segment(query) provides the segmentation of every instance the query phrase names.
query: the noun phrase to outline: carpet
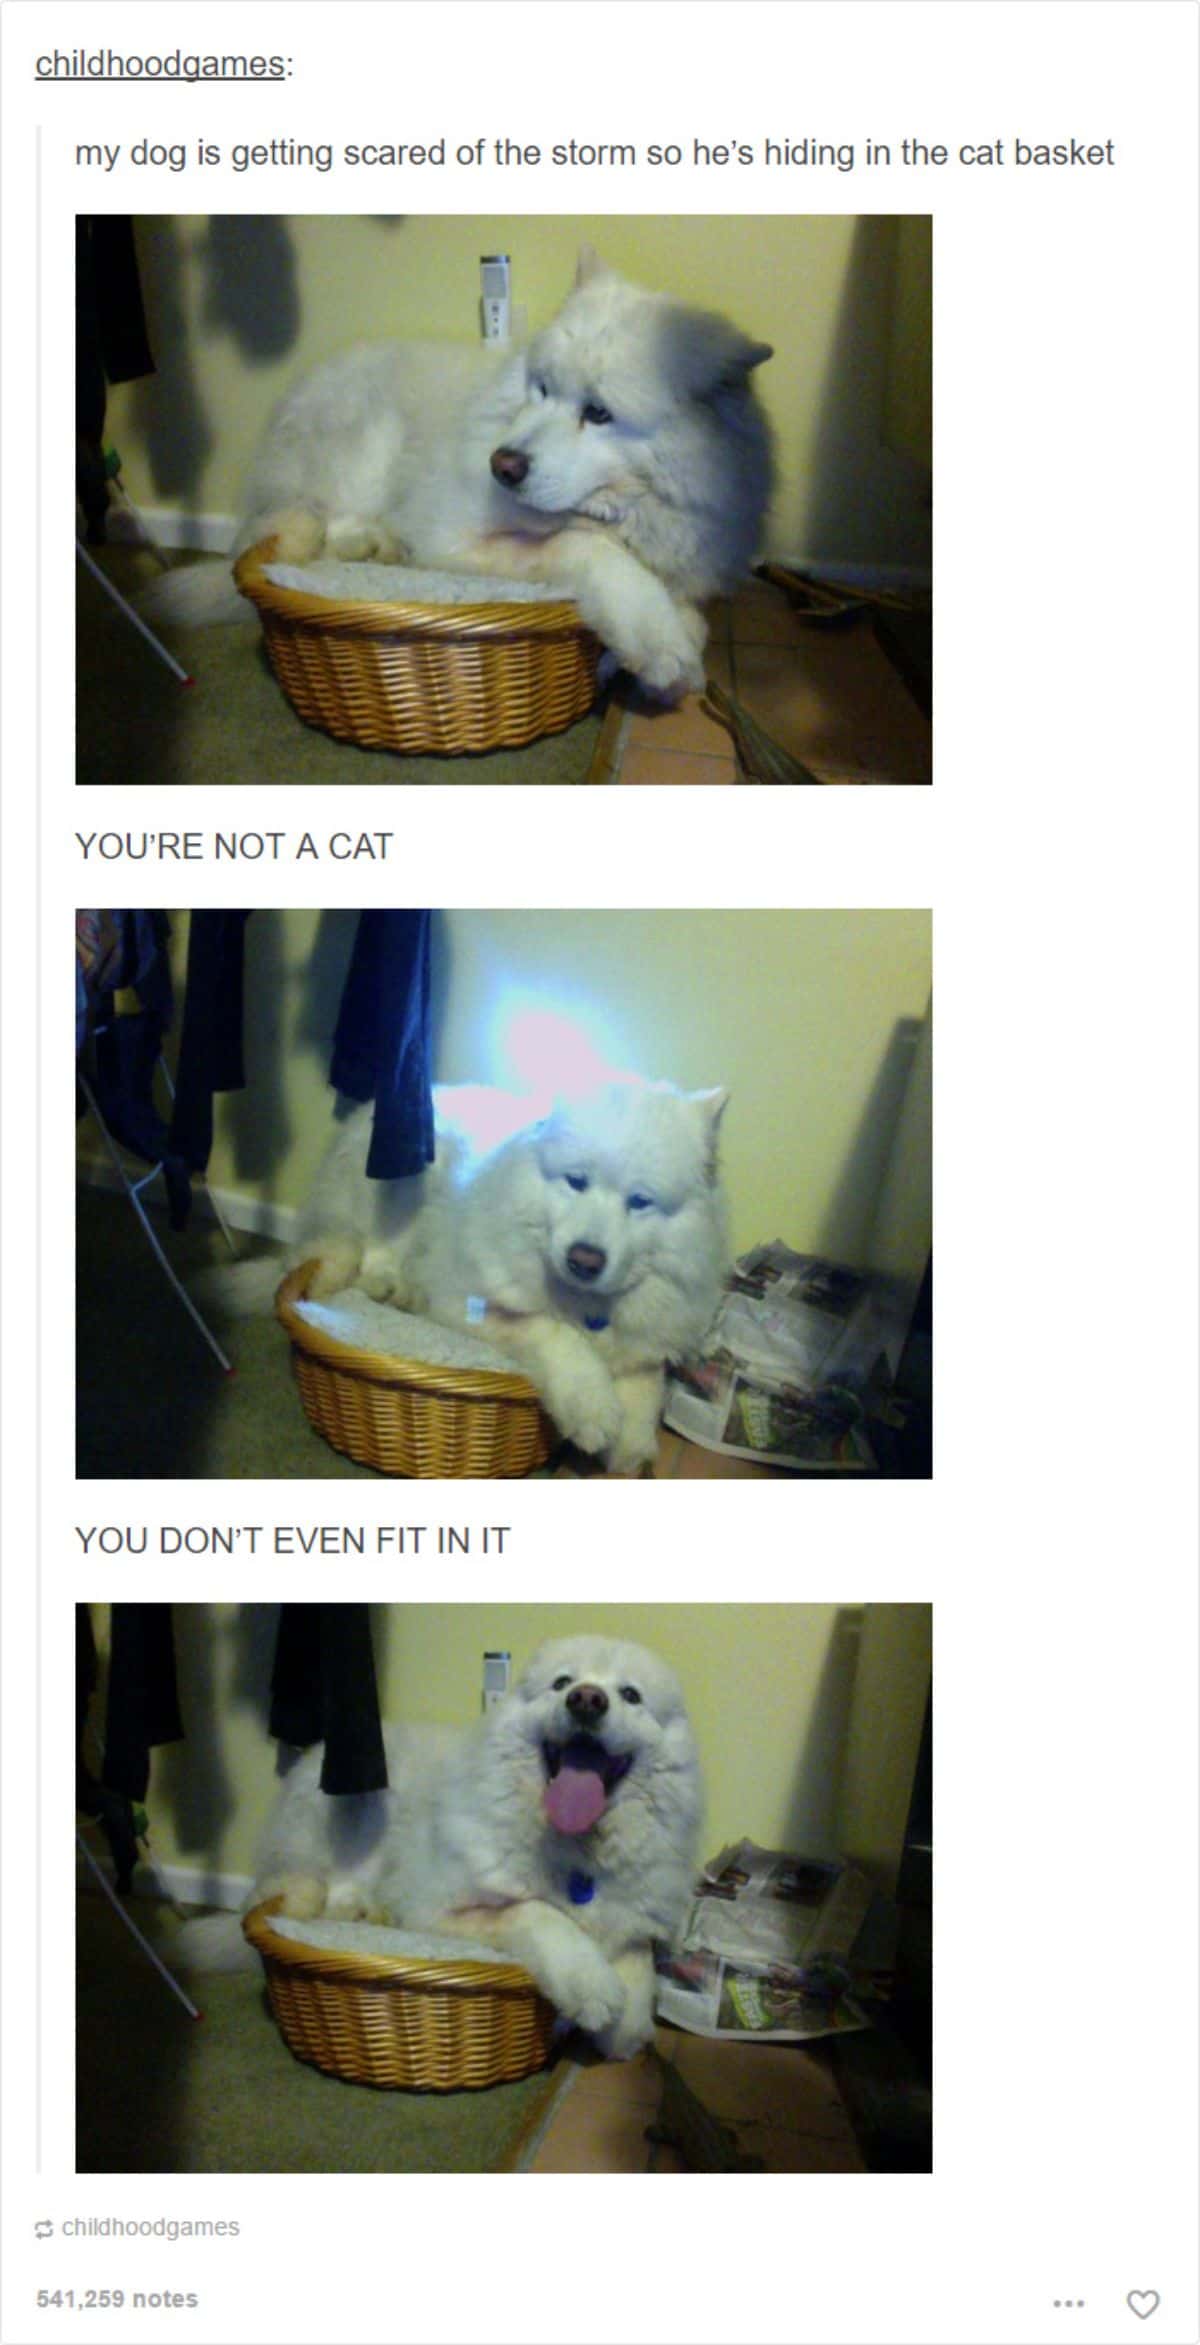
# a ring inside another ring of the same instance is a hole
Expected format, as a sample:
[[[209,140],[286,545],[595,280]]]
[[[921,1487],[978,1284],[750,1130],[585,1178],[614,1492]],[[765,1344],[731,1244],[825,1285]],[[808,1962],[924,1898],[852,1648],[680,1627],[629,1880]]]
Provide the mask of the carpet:
[[[478,2091],[432,2094],[372,2089],[326,2076],[290,2054],[271,2016],[260,1975],[234,1974],[189,1982],[204,2018],[192,2022],[101,1896],[83,1893],[77,1899],[76,2168],[85,2173],[439,2172],[513,2171],[527,2163],[556,2105],[575,2081],[575,2068],[565,2055],[531,2078]],[[170,1935],[152,1906],[138,1902],[133,1917],[170,1959]]]
[[[76,1472],[80,1478],[161,1479],[186,1478],[389,1479],[333,1449],[306,1418],[294,1383],[289,1342],[274,1314],[226,1323],[209,1310],[209,1323],[235,1367],[226,1377],[169,1285],[127,1200],[112,1192],[81,1185],[76,1196]],[[156,1212],[154,1228],[175,1271],[185,1283],[209,1264],[230,1262],[229,1250],[216,1226],[196,1216],[186,1231],[173,1233]],[[590,1474],[601,1469],[568,1450],[556,1450],[540,1473]],[[269,1250],[264,1242],[238,1234],[238,1257]]]
[[[294,1387],[287,1339],[273,1315],[225,1326],[211,1313],[212,1325],[235,1363],[234,1377],[225,1376],[168,1285],[127,1201],[116,1194],[84,1188],[77,1195],[77,1380],[76,1435],[77,1473],[82,1477],[150,1478],[225,1477],[373,1478],[373,1471],[339,1455],[309,1425]],[[206,1264],[230,1260],[225,1241],[212,1224],[196,1219],[184,1233],[172,1232],[156,1217],[156,1230],[176,1272],[185,1282]],[[240,1253],[264,1250],[255,1240],[241,1238]]]
[[[200,628],[160,629],[163,641],[195,678],[194,689],[184,689],[80,564],[76,569],[76,780],[81,785],[182,784],[489,784],[574,785],[588,782],[600,733],[602,708],[524,749],[450,757],[407,757],[339,742],[300,720],[275,681],[254,619]],[[126,595],[157,574],[156,566],[134,548],[92,549],[106,574]]]

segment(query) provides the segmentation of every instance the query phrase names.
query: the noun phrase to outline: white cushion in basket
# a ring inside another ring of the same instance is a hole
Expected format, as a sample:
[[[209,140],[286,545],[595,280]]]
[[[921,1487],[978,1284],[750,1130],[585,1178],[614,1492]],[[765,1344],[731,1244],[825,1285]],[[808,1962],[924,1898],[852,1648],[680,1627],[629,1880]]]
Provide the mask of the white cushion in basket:
[[[561,588],[505,577],[453,574],[380,563],[319,560],[304,566],[275,563],[264,565],[263,576],[277,586],[332,601],[443,604],[559,602],[565,599]]]
[[[371,1298],[366,1293],[352,1287],[324,1302],[299,1301],[293,1306],[300,1317],[335,1340],[350,1347],[381,1353],[394,1358],[453,1368],[489,1370],[510,1375],[521,1372],[514,1359],[469,1332],[453,1330]]]
[[[494,1966],[507,1960],[493,1948],[450,1934],[418,1933],[360,1921],[343,1920],[322,1916],[308,1921],[278,1914],[269,1918],[271,1928],[278,1934],[315,1950],[349,1952],[395,1960],[476,1961]]]

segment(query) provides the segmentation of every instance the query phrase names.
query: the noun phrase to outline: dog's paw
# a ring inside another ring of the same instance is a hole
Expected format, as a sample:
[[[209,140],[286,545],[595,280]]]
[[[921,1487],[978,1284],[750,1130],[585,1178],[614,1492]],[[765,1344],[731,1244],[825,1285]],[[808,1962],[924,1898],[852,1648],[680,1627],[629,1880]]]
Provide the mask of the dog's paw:
[[[590,1456],[602,1456],[610,1448],[619,1418],[615,1405],[603,1404],[585,1413],[571,1413],[557,1421],[565,1439]]]
[[[328,1883],[320,1877],[296,1873],[273,1876],[257,1886],[254,1893],[255,1902],[279,1899],[278,1912],[298,1920],[311,1920],[323,1914],[326,1909]]]
[[[345,1237],[316,1238],[294,1250],[296,1261],[315,1260],[317,1266],[307,1286],[307,1298],[313,1301],[323,1300],[343,1291],[354,1283],[361,1265],[361,1247],[356,1239]]]
[[[274,561],[287,564],[302,564],[320,555],[326,543],[326,524],[324,518],[309,508],[300,506],[256,514],[241,530],[237,543],[238,552],[258,543],[272,542]]]
[[[347,562],[376,560],[391,563],[404,561],[409,550],[383,520],[363,519],[353,515],[339,515],[329,519],[326,536],[326,549],[332,557]]]
[[[675,610],[673,616],[677,624],[656,630],[646,639],[637,658],[629,663],[640,685],[660,699],[674,701],[693,691],[703,691],[705,680],[703,653],[706,637],[704,622],[697,613]]]
[[[615,569],[609,564],[597,574],[577,573],[571,582],[582,616],[604,645],[647,691],[662,699],[675,700],[689,690],[700,689],[704,681],[703,652],[707,633],[704,619],[694,605],[676,601],[662,581],[629,556]]]
[[[654,2030],[653,2016],[640,2011],[634,2012],[627,2005],[617,2020],[610,2026],[598,2031],[592,2031],[597,2050],[607,2059],[626,2060],[633,2058],[653,2040]]]
[[[616,1475],[633,1476],[655,1463],[658,1451],[658,1421],[651,1427],[626,1420],[623,1425],[617,1439],[605,1453],[605,1463],[609,1472]]]
[[[329,1918],[386,1926],[390,1917],[385,1906],[363,1888],[350,1884],[334,1885],[330,1892],[325,1910]]]
[[[380,562],[398,565],[410,565],[414,563],[413,549],[390,517],[383,517],[374,523],[377,539],[375,558]]]
[[[621,1409],[621,1425],[617,1438],[606,1454],[605,1463],[610,1472],[617,1475],[633,1475],[654,1464],[657,1458],[664,1389],[664,1377],[661,1369],[646,1369],[616,1378],[615,1385]]]
[[[562,2018],[598,2039],[619,2028],[625,2008],[625,1990],[616,1969],[591,1942],[583,1938],[570,1956],[557,1962],[538,1982]]]
[[[368,1253],[364,1258],[358,1276],[358,1282],[366,1294],[374,1301],[400,1303],[396,1265],[391,1259]]]
[[[600,490],[579,504],[577,511],[583,516],[600,524],[611,526],[623,520],[627,507],[625,502],[618,497],[614,490]]]
[[[590,1455],[603,1455],[613,1447],[621,1432],[621,1411],[618,1397],[609,1376],[596,1364],[592,1374],[585,1376],[581,1373],[556,1380],[544,1395],[549,1413],[563,1438]]]
[[[597,2037],[597,2047],[607,2058],[624,2060],[633,2057],[651,2041],[654,2035],[656,1983],[653,1962],[648,1948],[630,1950],[616,1959],[613,1967],[622,1984],[623,2000],[619,2017]]]

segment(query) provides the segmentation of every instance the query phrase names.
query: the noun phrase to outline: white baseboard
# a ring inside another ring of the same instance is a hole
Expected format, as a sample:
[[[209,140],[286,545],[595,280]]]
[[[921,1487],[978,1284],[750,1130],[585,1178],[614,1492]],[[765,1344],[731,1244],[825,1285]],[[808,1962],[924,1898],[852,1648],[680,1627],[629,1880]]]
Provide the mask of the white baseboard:
[[[201,1184],[193,1188],[193,1209],[198,1219],[215,1221],[212,1205],[213,1198],[231,1227],[254,1235],[267,1236],[287,1246],[294,1241],[298,1219],[298,1209],[270,1200],[250,1197],[219,1187],[210,1190]],[[120,1194],[122,1185],[116,1169],[109,1160],[97,1157],[82,1156],[77,1160],[76,1175],[78,1184]],[[151,1192],[144,1200],[151,1209],[163,1200]]]
[[[222,1872],[209,1868],[167,1864],[146,1866],[138,1864],[134,1877],[134,1892],[160,1898],[164,1887],[174,1901],[186,1904],[201,1904],[223,1910],[242,1912],[253,1886],[253,1876]]]
[[[196,1208],[203,1218],[216,1218],[210,1211],[210,1200],[214,1199],[230,1226],[247,1233],[271,1238],[284,1245],[292,1245],[296,1236],[299,1219],[298,1208],[267,1199],[248,1197],[241,1193],[219,1188],[209,1190],[202,1187],[194,1191]]]
[[[231,515],[187,512],[166,508],[117,503],[109,507],[106,532],[112,543],[137,543],[147,541],[163,549],[182,549],[224,554],[230,550],[237,528],[236,518]]]
[[[209,1867],[138,1862],[133,1873],[132,1894],[136,1897],[160,1903],[165,1899],[183,1904],[194,1904],[241,1913],[253,1886],[253,1877]],[[90,1855],[99,1863],[107,1878],[111,1878],[111,1869],[101,1835],[92,1828],[86,1837]],[[82,1885],[95,1885],[87,1867],[77,1858],[77,1874]]]

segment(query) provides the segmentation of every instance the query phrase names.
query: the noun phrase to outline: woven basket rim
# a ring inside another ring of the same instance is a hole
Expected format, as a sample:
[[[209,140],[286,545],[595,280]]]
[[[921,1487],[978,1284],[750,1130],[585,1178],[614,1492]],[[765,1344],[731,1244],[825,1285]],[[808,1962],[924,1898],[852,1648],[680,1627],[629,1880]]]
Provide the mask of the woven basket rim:
[[[277,1932],[271,1925],[284,1900],[277,1896],[261,1903],[242,1916],[243,1935],[262,1957],[308,1979],[324,1978],[343,1986],[388,1984],[419,1990],[478,1995],[503,1992],[540,1997],[541,1992],[532,1976],[519,1965],[505,1962],[485,1963],[475,1959],[401,1957],[311,1946]]]
[[[344,1343],[303,1319],[293,1306],[306,1298],[308,1285],[320,1264],[315,1257],[297,1266],[284,1277],[276,1293],[275,1311],[295,1347],[322,1364],[375,1383],[428,1390],[442,1397],[499,1401],[503,1400],[540,1401],[535,1387],[517,1371],[472,1369],[403,1358]]]
[[[233,574],[238,590],[264,614],[321,632],[390,635],[403,634],[450,643],[481,637],[489,642],[530,637],[588,636],[577,606],[569,601],[517,601],[443,605],[418,602],[353,601],[320,597],[266,578],[265,566],[279,560],[277,538],[269,538],[246,550],[235,563]]]

